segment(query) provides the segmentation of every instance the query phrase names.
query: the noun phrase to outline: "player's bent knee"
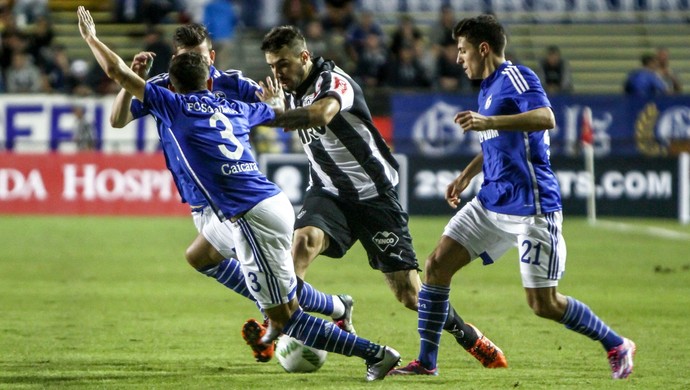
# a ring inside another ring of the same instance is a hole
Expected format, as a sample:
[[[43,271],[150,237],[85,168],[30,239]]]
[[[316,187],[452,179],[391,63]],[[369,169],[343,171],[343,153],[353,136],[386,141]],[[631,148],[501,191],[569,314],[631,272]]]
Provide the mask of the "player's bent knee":
[[[432,255],[426,260],[425,265],[425,281],[427,284],[440,285],[445,285],[449,283],[452,276],[452,273],[445,269],[442,262],[438,260],[437,256]]]
[[[313,253],[314,256],[319,254],[324,244],[324,233],[320,229],[314,228],[303,228],[295,231],[293,242],[294,251],[295,250],[299,252]]]
[[[555,304],[552,304],[548,301],[543,301],[535,300],[529,303],[529,304],[535,315],[542,318],[555,320],[558,321],[562,316],[562,315]]]
[[[394,291],[395,295],[395,298],[407,308],[411,310],[417,311],[417,292],[411,288],[407,288],[409,289]]]

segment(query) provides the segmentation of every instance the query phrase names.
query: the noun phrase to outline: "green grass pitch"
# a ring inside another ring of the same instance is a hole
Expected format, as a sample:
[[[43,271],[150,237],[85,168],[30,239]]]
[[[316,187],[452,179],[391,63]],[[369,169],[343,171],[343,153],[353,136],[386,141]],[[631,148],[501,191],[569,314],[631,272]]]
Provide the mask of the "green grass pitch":
[[[462,316],[479,327],[505,351],[510,367],[505,370],[486,370],[447,335],[443,335],[438,377],[395,377],[371,384],[364,381],[365,367],[361,359],[330,354],[322,370],[311,374],[285,374],[275,360],[265,364],[255,363],[239,332],[244,320],[260,315],[253,304],[188,267],[182,254],[195,235],[191,218],[0,217],[0,388],[19,389],[41,388],[254,389],[379,389],[459,388],[468,389],[684,389],[690,386],[690,227],[663,220],[622,220],[629,225],[659,227],[677,232],[679,237],[667,239],[638,230],[627,231],[588,225],[584,219],[566,217],[564,232],[568,248],[567,271],[559,290],[583,301],[618,332],[636,341],[638,348],[633,375],[626,381],[612,381],[605,354],[600,344],[533,315],[527,306],[520,282],[516,251],[510,252],[494,265],[483,267],[478,261],[454,277],[450,299]],[[416,357],[418,348],[416,314],[397,303],[378,272],[370,269],[359,243],[343,260],[317,258],[306,279],[324,292],[352,294],[356,301],[354,319],[359,335],[398,348],[405,364]],[[447,219],[411,216],[411,230],[421,263],[436,243]]]

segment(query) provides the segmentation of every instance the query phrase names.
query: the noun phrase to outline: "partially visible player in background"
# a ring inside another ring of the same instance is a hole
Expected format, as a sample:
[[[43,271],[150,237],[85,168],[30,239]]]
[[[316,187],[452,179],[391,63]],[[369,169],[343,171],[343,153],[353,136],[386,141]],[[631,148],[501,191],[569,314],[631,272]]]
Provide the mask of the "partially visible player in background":
[[[220,222],[205,198],[192,179],[188,175],[176,153],[176,146],[169,140],[160,135],[168,129],[166,125],[156,118],[156,123],[166,164],[172,175],[182,200],[190,205],[192,215],[198,234],[185,253],[186,259],[193,268],[247,298],[254,300],[245,284],[240,264],[234,257],[234,243],[228,226]],[[255,82],[242,76],[242,72],[235,70],[221,71],[212,66],[215,56],[207,29],[202,24],[189,24],[178,27],[175,31],[173,41],[175,55],[191,52],[196,52],[205,57],[210,64],[210,74],[213,81],[213,92],[217,97],[243,101],[250,103],[259,101],[255,93],[261,89]],[[319,292],[308,285],[299,296],[300,305],[307,311],[319,313],[333,317],[344,329],[353,333],[352,316],[353,299],[347,295],[327,295]],[[140,100],[136,99],[123,88],[114,99],[110,121],[113,128],[122,128],[133,120],[146,116],[150,113]],[[252,347],[256,360],[262,362],[269,361],[273,355],[273,345],[264,345],[258,341],[265,330],[262,324],[250,319],[245,325],[243,334],[248,344]],[[130,68],[144,79],[153,59],[153,52],[141,52],[134,57]],[[149,82],[167,88],[170,84],[170,76],[166,73],[149,78]]]
[[[417,295],[421,285],[417,260],[408,226],[409,217],[399,202],[396,187],[398,180],[398,164],[373,122],[360,86],[330,60],[311,56],[304,37],[298,29],[292,26],[275,27],[265,35],[261,48],[276,79],[286,90],[290,109],[272,124],[298,131],[302,143],[310,164],[310,183],[304,200],[304,204],[297,217],[293,247],[296,275],[303,280],[310,264],[319,255],[340,259],[358,240],[366,250],[370,267],[382,272],[387,283],[398,301],[410,310],[418,310]],[[486,367],[493,368],[508,367],[503,352],[476,328],[467,323],[451,308],[442,328],[451,333],[459,344]]]
[[[459,51],[457,61],[471,80],[482,80],[478,101],[478,112],[464,111],[456,114],[455,120],[465,132],[477,130],[482,150],[447,188],[445,197],[451,207],[456,208],[460,202],[460,195],[474,176],[483,171],[483,182],[478,195],[456,213],[446,226],[439,242],[426,261],[426,277],[419,296],[420,302],[427,302],[427,310],[418,312],[420,352],[417,360],[404,367],[391,371],[390,375],[437,375],[438,344],[443,322],[448,312],[451,280],[454,274],[475,259],[481,258],[484,265],[491,265],[513,246],[519,247],[519,265],[528,304],[537,316],[561,323],[567,328],[600,342],[607,352],[613,379],[627,378],[632,371],[635,343],[615,333],[582,302],[558,292],[557,285],[565,270],[566,248],[562,233],[562,206],[558,181],[550,165],[549,130],[555,127],[554,115],[549,101],[536,74],[527,67],[513,64],[505,59],[506,35],[502,26],[493,16],[484,15],[459,21],[452,33]]]
[[[271,105],[260,103],[249,104],[217,97],[210,91],[213,81],[209,72],[210,64],[205,56],[195,52],[188,52],[176,55],[171,61],[170,72],[171,90],[145,81],[125,64],[123,60],[97,38],[95,25],[90,14],[83,6],[78,6],[79,31],[101,67],[107,75],[139,100],[148,111],[167,126],[161,137],[170,140],[175,146],[183,167],[202,192],[220,220],[230,226],[247,285],[269,318],[271,326],[311,347],[350,356],[357,356],[365,359],[367,367],[366,380],[370,381],[383,379],[389,370],[399,364],[400,356],[393,348],[377,344],[342,330],[333,324],[305,313],[297,302],[294,266],[290,255],[294,220],[294,213],[288,197],[260,172],[250,149],[249,132],[251,127],[276,119],[274,109],[280,112],[285,108],[282,95],[267,98]],[[263,337],[262,342],[273,342],[278,334]]]

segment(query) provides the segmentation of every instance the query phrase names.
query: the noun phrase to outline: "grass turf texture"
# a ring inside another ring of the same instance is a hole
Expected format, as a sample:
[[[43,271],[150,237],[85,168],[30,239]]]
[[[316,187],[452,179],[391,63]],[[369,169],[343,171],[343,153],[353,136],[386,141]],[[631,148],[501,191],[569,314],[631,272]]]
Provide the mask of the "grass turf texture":
[[[182,254],[196,233],[189,218],[0,217],[0,227],[0,388],[205,388],[248,389],[266,388],[371,389],[462,388],[533,389],[690,388],[690,331],[687,326],[690,303],[690,242],[660,238],[634,232],[620,232],[587,224],[583,219],[567,218],[563,229],[568,246],[568,265],[559,291],[584,301],[612,327],[638,344],[634,375],[627,381],[612,382],[605,354],[599,343],[567,330],[560,325],[534,316],[526,305],[519,277],[516,251],[512,251],[495,264],[484,268],[477,261],[455,277],[450,299],[466,321],[474,323],[505,351],[510,367],[506,370],[486,370],[444,333],[439,361],[440,377],[392,377],[377,383],[364,383],[365,367],[361,359],[330,354],[324,368],[313,374],[286,374],[274,360],[266,364],[255,363],[239,332],[244,320],[260,315],[253,304],[188,267]],[[360,335],[397,348],[403,356],[403,365],[417,356],[416,314],[397,303],[378,272],[371,270],[359,243],[343,260],[317,259],[306,279],[325,292],[351,294],[356,299],[355,324]],[[411,217],[411,229],[421,261],[434,246],[447,218]],[[650,220],[626,220],[629,224],[660,226],[690,235],[690,227],[681,227],[674,221]]]

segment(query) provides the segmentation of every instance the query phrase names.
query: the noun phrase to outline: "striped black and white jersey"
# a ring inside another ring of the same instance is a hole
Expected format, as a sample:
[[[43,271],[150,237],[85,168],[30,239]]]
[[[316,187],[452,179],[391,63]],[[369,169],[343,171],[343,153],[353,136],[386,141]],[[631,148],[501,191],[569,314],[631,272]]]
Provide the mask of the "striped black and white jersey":
[[[309,159],[310,173],[310,188],[317,187],[344,199],[357,201],[374,198],[385,193],[398,183],[398,164],[380,133],[375,127],[360,86],[331,61],[318,57],[313,59],[313,70],[293,94],[286,94],[289,107],[294,108],[307,106],[318,100],[329,96],[338,99],[340,103],[340,111],[327,126],[305,129],[298,129],[300,140]]]

